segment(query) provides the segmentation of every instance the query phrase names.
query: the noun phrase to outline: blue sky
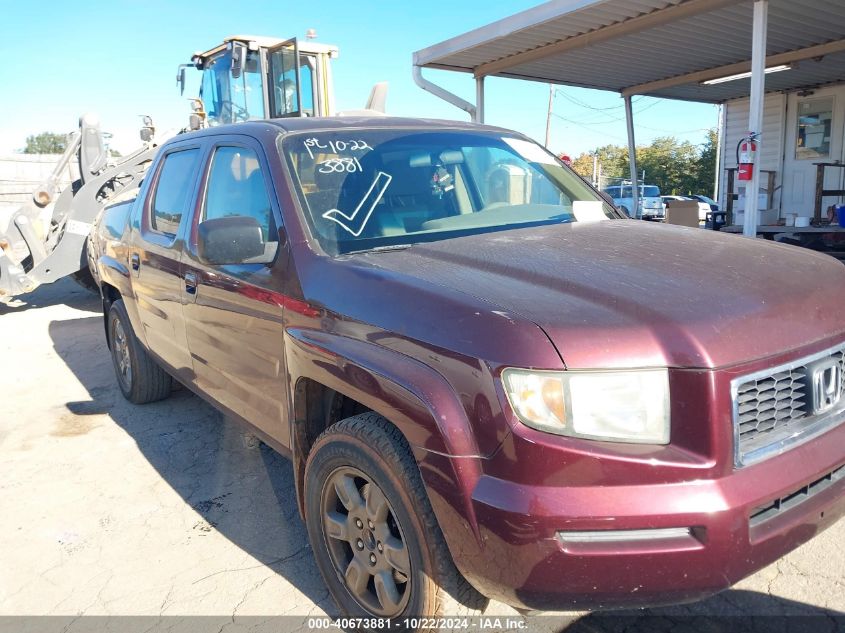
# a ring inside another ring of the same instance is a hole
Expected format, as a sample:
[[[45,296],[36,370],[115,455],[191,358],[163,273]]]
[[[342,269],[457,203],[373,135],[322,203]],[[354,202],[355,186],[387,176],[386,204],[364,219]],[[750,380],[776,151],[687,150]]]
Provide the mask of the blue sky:
[[[539,4],[536,0],[426,2],[322,0],[318,2],[263,1],[239,2],[211,0],[200,2],[149,0],[143,2],[124,0],[69,2],[0,0],[0,52],[4,61],[0,68],[0,154],[24,147],[26,135],[46,131],[66,132],[75,129],[79,115],[89,110],[99,114],[104,130],[114,133],[113,147],[125,153],[136,147],[141,114],[151,114],[160,129],[184,127],[190,107],[175,86],[176,67],[196,51],[208,49],[232,33],[302,38],[309,28],[317,29],[318,41],[339,46],[341,55],[334,63],[336,101],[339,109],[362,108],[374,82],[389,81],[388,114],[466,119],[465,113],[419,89],[411,77],[411,52]],[[614,93],[559,87],[554,103],[551,150],[574,155],[609,143],[624,144],[626,136],[621,97]],[[541,141],[544,137],[548,84],[488,78],[486,122],[519,130]],[[718,124],[716,106],[640,98],[635,104],[638,143],[643,144],[657,136],[671,135],[700,144],[705,130]],[[426,70],[426,76],[474,102],[474,83],[470,75]],[[189,82],[185,97],[196,92],[196,81]]]

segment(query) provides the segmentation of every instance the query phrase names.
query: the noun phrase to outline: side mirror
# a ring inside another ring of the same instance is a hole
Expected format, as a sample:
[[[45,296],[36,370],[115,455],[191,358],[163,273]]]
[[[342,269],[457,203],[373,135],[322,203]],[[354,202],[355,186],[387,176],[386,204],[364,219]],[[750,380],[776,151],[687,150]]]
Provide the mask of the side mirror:
[[[187,64],[182,64],[178,66],[177,75],[177,85],[180,89],[180,96],[184,94],[186,75],[186,70]]]
[[[232,41],[231,44],[231,76],[234,80],[240,78],[245,67],[247,52],[247,47],[244,43]]]
[[[233,216],[206,220],[198,225],[198,256],[204,263],[221,265],[246,263],[257,258],[264,259],[265,251],[265,243],[260,225],[255,218],[243,216]]]

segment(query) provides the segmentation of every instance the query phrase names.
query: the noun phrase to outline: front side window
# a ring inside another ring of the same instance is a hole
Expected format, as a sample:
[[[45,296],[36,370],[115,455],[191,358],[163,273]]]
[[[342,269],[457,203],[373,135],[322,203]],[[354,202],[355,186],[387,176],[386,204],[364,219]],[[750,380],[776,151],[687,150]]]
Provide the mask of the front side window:
[[[188,149],[170,153],[165,157],[159,174],[153,199],[150,217],[150,227],[154,230],[170,237],[175,237],[183,215],[189,203],[199,153],[199,149]]]
[[[535,143],[516,137],[465,131],[373,130],[333,130],[286,136],[279,143],[292,173],[309,227],[320,245],[331,255],[445,239],[459,236],[535,225],[604,220],[618,216],[583,180],[563,166],[555,157]]]
[[[254,218],[260,225],[265,242],[277,242],[277,233],[266,185],[256,153],[247,147],[223,146],[216,149],[213,157],[206,190],[206,197],[201,220],[238,216]]]

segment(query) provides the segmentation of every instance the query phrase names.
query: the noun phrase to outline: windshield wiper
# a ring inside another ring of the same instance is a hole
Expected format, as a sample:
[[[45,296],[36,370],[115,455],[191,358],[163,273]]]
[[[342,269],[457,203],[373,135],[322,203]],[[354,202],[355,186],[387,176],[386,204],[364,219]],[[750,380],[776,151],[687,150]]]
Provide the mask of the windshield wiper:
[[[388,252],[393,251],[404,250],[411,247],[413,244],[399,244],[395,245],[386,245],[374,247],[369,249],[365,249],[347,252],[346,255],[352,254],[373,253]]]

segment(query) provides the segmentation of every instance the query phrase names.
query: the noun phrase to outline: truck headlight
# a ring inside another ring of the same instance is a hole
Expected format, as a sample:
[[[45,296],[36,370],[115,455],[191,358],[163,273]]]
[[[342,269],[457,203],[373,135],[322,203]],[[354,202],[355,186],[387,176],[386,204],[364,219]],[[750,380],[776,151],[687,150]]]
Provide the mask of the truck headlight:
[[[539,430],[574,437],[609,441],[656,444],[668,444],[670,435],[668,370],[664,369],[617,371],[536,371],[508,368],[502,374],[506,394],[515,413],[524,424]]]

